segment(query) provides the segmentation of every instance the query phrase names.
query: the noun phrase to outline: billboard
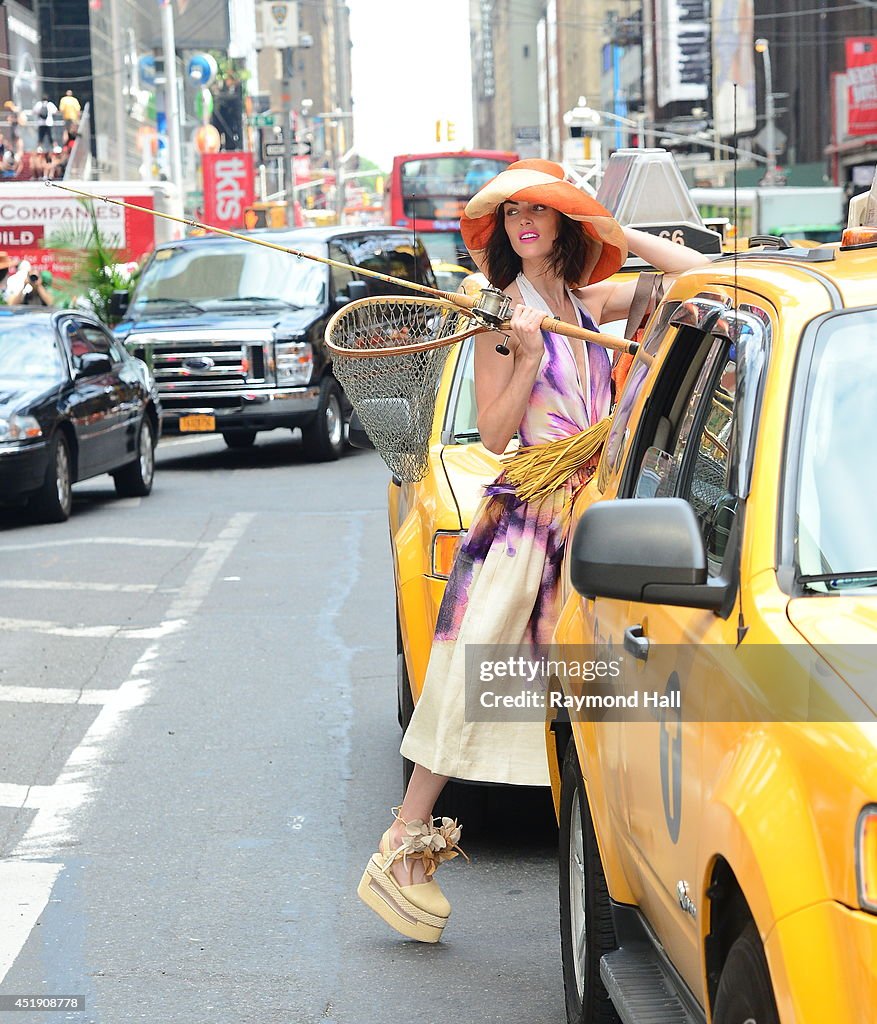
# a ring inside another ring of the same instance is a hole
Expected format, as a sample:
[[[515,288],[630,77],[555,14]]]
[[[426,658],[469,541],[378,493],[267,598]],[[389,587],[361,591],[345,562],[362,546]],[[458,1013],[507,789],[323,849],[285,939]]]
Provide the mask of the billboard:
[[[848,93],[848,135],[868,135],[877,132],[877,37],[851,37],[846,40],[846,54]]]
[[[229,229],[244,226],[244,210],[254,202],[254,185],[253,154],[249,152],[226,151],[217,153],[206,153],[202,155],[204,203],[205,218],[208,223]]]
[[[674,102],[702,102],[708,98],[709,88],[710,49],[709,0],[655,0],[655,56],[657,83],[657,102],[660,108]]]
[[[719,135],[748,134],[756,130],[756,97],[754,63],[754,33],[753,0],[713,0],[712,17],[713,90],[713,111],[714,129]],[[735,82],[736,86],[736,125],[735,120]]]

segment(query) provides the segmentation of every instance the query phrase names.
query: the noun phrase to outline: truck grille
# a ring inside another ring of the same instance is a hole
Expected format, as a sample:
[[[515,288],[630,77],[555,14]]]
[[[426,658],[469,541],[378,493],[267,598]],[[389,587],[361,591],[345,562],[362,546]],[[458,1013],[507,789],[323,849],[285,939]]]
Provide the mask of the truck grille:
[[[200,390],[241,389],[268,383],[270,368],[272,336],[266,332],[250,330],[208,332],[199,330],[188,332],[162,332],[128,339],[128,347],[151,368],[160,392],[169,396],[177,392],[196,393]]]

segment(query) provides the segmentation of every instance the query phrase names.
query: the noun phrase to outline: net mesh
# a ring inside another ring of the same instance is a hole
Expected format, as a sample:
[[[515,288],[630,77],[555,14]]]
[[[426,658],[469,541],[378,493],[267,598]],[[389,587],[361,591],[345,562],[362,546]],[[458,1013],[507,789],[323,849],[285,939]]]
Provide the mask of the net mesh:
[[[451,344],[471,326],[470,320],[451,304],[429,299],[399,299],[388,297],[347,305],[333,317],[327,329],[326,341],[332,352],[334,372],[343,387],[368,435],[391,472],[402,481],[414,482],[423,478],[428,471],[428,452],[438,384]],[[386,353],[400,348],[412,350],[399,354]],[[415,348],[423,345],[434,345],[425,349]]]

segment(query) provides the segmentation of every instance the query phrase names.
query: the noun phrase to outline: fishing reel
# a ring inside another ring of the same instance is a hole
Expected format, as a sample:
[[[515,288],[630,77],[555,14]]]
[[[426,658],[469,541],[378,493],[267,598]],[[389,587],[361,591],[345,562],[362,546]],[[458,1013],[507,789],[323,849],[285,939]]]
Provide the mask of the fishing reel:
[[[512,303],[508,296],[497,289],[490,287],[486,287],[481,289],[477,303],[472,309],[472,313],[482,322],[495,329],[500,329],[510,318],[512,310]],[[503,355],[509,355],[511,350],[505,345],[501,343],[496,345],[496,351]]]

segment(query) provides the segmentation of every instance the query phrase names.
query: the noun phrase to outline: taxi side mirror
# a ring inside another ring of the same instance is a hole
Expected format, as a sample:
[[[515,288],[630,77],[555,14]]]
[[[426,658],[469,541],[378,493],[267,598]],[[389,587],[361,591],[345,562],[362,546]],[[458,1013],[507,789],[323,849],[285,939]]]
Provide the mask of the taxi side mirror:
[[[349,422],[348,433],[348,439],[351,446],[356,448],[368,450],[374,450],[375,446],[363,426],[358,415],[354,410]]]
[[[689,503],[679,498],[625,499],[599,502],[585,512],[576,528],[571,549],[571,579],[576,591],[588,598],[602,597],[631,601],[719,610],[724,604],[728,591],[727,581],[709,578],[707,558],[699,522]]]

